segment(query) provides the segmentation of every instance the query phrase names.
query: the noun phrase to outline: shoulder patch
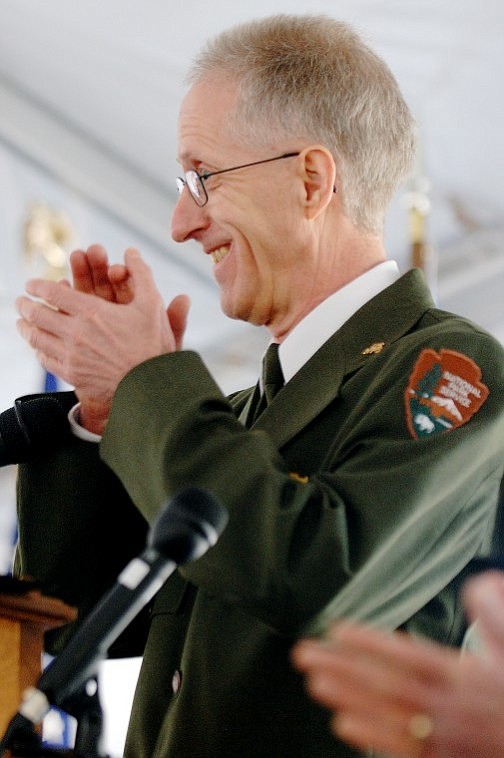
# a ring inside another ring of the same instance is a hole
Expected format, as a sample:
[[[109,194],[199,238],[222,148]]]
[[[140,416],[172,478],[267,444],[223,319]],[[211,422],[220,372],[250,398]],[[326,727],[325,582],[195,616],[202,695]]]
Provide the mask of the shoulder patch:
[[[481,381],[481,370],[473,360],[461,353],[454,351],[442,349],[438,352],[429,348],[422,351],[415,365],[405,392],[406,415],[408,428],[414,439],[457,428],[467,422],[479,409],[489,394],[488,388]]]

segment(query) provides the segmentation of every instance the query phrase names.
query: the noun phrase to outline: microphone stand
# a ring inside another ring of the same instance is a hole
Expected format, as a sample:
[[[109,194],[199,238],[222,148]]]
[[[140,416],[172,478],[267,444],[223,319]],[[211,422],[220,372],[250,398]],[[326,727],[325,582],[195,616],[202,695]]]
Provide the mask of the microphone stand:
[[[40,737],[33,723],[17,714],[12,720],[2,741],[2,756],[8,751],[7,755],[11,758],[47,758],[59,756],[59,758],[109,758],[101,749],[103,721],[103,713],[98,693],[98,683],[96,678],[91,678],[79,692],[68,698],[62,709],[77,720],[77,727],[74,748],[70,749],[44,746]]]
[[[228,521],[227,511],[206,492],[195,487],[190,487],[178,494],[161,513],[150,533],[146,549],[123,569],[115,584],[85,619],[63,650],[46,668],[39,679],[37,686],[26,689],[20,709],[12,719],[0,744],[0,756],[10,749],[10,758],[26,758],[56,755],[61,752],[43,748],[33,725],[40,724],[52,704],[56,705],[77,718],[79,726],[74,750],[65,754],[77,758],[109,758],[100,752],[102,713],[97,691],[96,665],[105,657],[109,647],[162,586],[177,566],[200,557],[216,542]]]
[[[98,692],[98,679],[94,677],[88,681],[78,694],[68,699],[63,710],[76,718],[78,723],[73,753],[76,758],[110,758],[101,751],[103,720],[103,713]]]

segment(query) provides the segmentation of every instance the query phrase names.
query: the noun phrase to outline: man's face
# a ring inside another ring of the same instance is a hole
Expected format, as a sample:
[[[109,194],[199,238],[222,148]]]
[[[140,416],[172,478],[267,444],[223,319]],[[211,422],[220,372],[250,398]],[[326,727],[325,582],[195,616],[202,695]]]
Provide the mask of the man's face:
[[[292,309],[292,301],[307,283],[302,268],[303,261],[299,209],[295,199],[299,190],[298,159],[295,157],[246,168],[209,178],[205,183],[209,199],[203,208],[199,208],[185,188],[173,214],[172,238],[179,243],[194,238],[214,261],[214,275],[220,289],[222,309],[228,316],[263,325],[279,324]],[[182,104],[179,121],[179,158],[183,171],[194,169],[201,174],[269,158],[299,149],[297,144],[276,144],[260,149],[241,145],[231,138],[227,118],[234,107],[236,95],[234,85],[221,79],[197,83],[189,91]]]

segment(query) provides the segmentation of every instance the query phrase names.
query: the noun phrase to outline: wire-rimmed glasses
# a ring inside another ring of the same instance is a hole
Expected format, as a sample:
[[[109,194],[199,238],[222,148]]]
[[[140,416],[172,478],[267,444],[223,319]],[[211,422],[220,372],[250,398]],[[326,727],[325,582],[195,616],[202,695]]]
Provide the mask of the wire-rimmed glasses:
[[[179,194],[181,194],[186,186],[195,203],[200,207],[205,206],[208,201],[208,194],[205,185],[205,181],[211,177],[216,175],[238,170],[253,166],[271,162],[296,156],[300,154],[299,152],[290,152],[271,158],[252,162],[229,168],[211,172],[207,172],[200,174],[195,170],[191,169],[185,172],[184,177],[176,177],[176,183]]]

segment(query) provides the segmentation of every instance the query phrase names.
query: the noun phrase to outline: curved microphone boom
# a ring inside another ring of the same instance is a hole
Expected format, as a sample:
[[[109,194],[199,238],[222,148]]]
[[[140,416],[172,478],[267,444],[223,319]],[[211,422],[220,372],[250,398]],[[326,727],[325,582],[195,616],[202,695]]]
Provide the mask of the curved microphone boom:
[[[215,544],[228,522],[227,510],[204,490],[194,487],[183,490],[165,508],[151,531],[146,548],[141,555],[131,561],[120,574],[115,584],[87,617],[58,657],[53,660],[42,674],[36,687],[26,689],[18,714],[14,717],[0,746],[0,750],[6,748],[13,730],[40,723],[52,704],[65,709],[65,702],[80,691],[95,673],[99,660],[104,658],[109,647],[138,613],[161,587],[177,566],[197,559]]]

